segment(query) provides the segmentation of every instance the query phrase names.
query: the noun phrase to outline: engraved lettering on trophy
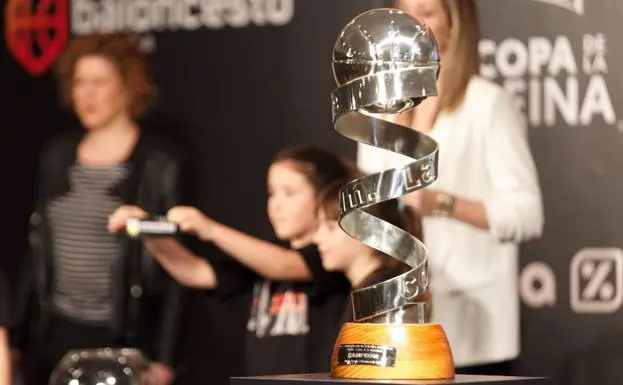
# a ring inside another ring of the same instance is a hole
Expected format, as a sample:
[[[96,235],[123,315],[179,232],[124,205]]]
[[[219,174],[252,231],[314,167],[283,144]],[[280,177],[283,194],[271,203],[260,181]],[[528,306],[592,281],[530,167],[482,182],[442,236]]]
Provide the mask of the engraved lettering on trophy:
[[[353,195],[349,195],[350,205],[352,206],[356,206],[358,202],[359,204],[363,203],[363,198],[360,190],[358,189],[354,191],[355,198],[357,203],[356,204],[353,200]]]
[[[402,169],[402,173],[405,181],[405,191],[417,190],[435,181],[436,177],[435,170],[432,159],[428,159],[427,162],[420,164],[418,168],[415,168],[410,165]]]
[[[419,188],[421,186],[421,182],[413,177],[411,165],[409,165],[402,170],[404,179],[405,181],[405,186],[406,190],[410,190]]]
[[[423,181],[425,184],[429,184],[435,181],[436,179],[436,175],[434,166],[433,162],[435,161],[433,159],[429,159],[427,163],[423,163],[421,168],[422,172],[421,176]]]
[[[410,300],[416,297],[420,294],[420,285],[417,278],[411,275],[404,280],[402,289],[402,295],[405,299]]]
[[[363,187],[361,185],[357,185],[352,187],[343,189],[340,197],[342,212],[346,212],[358,207],[366,205],[371,201],[371,197],[377,196],[373,193],[367,194],[363,191]],[[364,201],[364,195],[368,199]]]

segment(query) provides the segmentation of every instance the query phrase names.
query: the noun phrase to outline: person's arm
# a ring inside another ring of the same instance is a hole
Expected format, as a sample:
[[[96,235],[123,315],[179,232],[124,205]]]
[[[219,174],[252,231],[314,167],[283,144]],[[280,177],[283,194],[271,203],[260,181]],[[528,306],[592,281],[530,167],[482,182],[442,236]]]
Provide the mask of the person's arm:
[[[18,263],[17,277],[13,280],[14,286],[12,287],[11,298],[13,298],[10,314],[11,320],[8,330],[9,343],[14,356],[19,358],[30,342],[31,322],[37,310],[39,299],[36,290],[36,269],[38,250],[42,247],[43,203],[46,198],[45,188],[53,184],[51,179],[57,174],[56,170],[60,170],[62,166],[58,160],[63,158],[57,153],[64,147],[55,144],[58,142],[53,142],[45,147],[39,161],[40,165],[36,177],[33,209],[28,222],[28,238],[29,244],[25,253],[20,256]]]
[[[525,122],[523,118],[515,108],[510,98],[500,89],[500,94],[496,99],[489,122],[485,127],[484,138],[485,155],[488,173],[493,185],[493,193],[482,202],[487,219],[489,229],[493,236],[501,241],[508,241],[519,242],[537,238],[541,235],[544,223],[542,199],[537,170],[530,150]],[[469,206],[462,205],[459,200],[455,215],[457,218],[466,217]]]
[[[155,345],[156,351],[156,355],[151,365],[151,370],[155,377],[158,384],[167,385],[173,383],[175,376],[174,370],[176,361],[175,356],[176,345],[179,328],[179,322],[182,310],[183,289],[178,282],[168,276],[165,283],[165,295],[163,296],[159,322],[159,331],[155,341],[151,342]]]
[[[487,215],[484,204],[481,202],[454,195],[454,196],[447,195],[454,200],[453,206],[448,214],[453,218],[479,228],[489,230],[489,224]],[[405,195],[401,199],[407,206],[422,216],[428,216],[433,215],[433,212],[440,207],[440,196],[445,193],[432,189],[426,189]]]
[[[143,242],[157,261],[176,281],[185,286],[195,288],[212,290],[221,297],[235,296],[249,291],[257,279],[257,275],[253,272],[230,258],[219,260],[210,261],[199,256],[172,237],[144,237]]]
[[[159,323],[155,339],[151,342],[155,348],[155,355],[151,366],[151,370],[158,384],[167,385],[171,384],[175,378],[174,368],[176,363],[175,354],[183,303],[184,291],[180,284],[168,274],[164,274],[161,282],[164,288],[160,305],[159,319],[154,321]],[[182,201],[185,185],[184,175],[185,169],[180,159],[172,156],[161,171],[161,177],[158,181],[162,190],[161,200],[162,204],[161,210],[164,212]],[[150,250],[143,245],[145,253],[150,254]]]
[[[197,208],[181,206],[172,209],[167,216],[170,221],[177,224],[182,231],[192,233],[205,242],[211,242],[226,253],[264,278],[271,280],[285,280],[306,281],[311,279],[312,275],[304,257],[300,253],[260,239],[217,222],[201,213]]]
[[[7,328],[11,322],[11,315],[9,303],[9,286],[6,275],[0,271],[0,385],[10,385],[12,382],[12,360],[9,339],[9,334]]]
[[[215,245],[247,267],[266,279],[281,280],[307,280],[311,279],[311,273],[303,257],[300,253],[285,248],[259,239],[220,224],[206,217],[195,208],[181,206],[172,209],[168,216],[170,221],[179,225],[182,231],[196,234],[198,238],[204,241],[212,241]],[[144,237],[144,243],[150,253],[173,278],[183,285],[198,288],[213,289],[219,286],[219,275],[207,260],[197,255],[173,237]],[[114,214],[109,218],[109,231],[116,232],[123,229],[127,220],[131,218],[145,219],[148,215],[144,210],[134,206],[123,206],[116,210]]]
[[[8,385],[12,384],[12,363],[8,340],[8,334],[6,328],[0,328],[0,385]]]
[[[56,137],[43,145],[38,161],[38,167],[35,174],[32,198],[32,210],[28,222],[28,247],[23,254],[18,257],[16,278],[12,280],[13,284],[10,298],[12,298],[10,311],[11,321],[7,331],[10,347],[15,352],[15,356],[20,356],[23,350],[30,342],[30,324],[36,310],[39,299],[36,292],[36,261],[39,248],[43,247],[42,242],[42,233],[44,205],[50,193],[51,186],[57,185],[56,178],[66,165],[68,143],[77,142],[76,133],[67,133]]]
[[[8,335],[10,347],[18,352],[22,351],[28,343],[29,339],[29,323],[32,316],[32,311],[35,304],[34,281],[31,251],[28,251],[21,259],[18,265],[18,270],[15,288],[13,305],[11,308],[11,322],[8,329],[9,337]]]
[[[214,289],[218,286],[218,280],[214,269],[208,261],[198,256],[184,246],[173,237],[145,237],[144,243],[152,255],[171,276],[182,285],[193,288]]]
[[[217,222],[213,222],[210,237],[204,240],[213,242],[219,248],[236,259],[241,263],[254,271],[259,275],[270,280],[283,280],[306,281],[311,279],[311,272],[300,253],[247,234]]]
[[[540,236],[544,222],[541,195],[536,168],[529,147],[524,121],[516,110],[507,96],[500,90],[500,95],[496,98],[488,120],[483,124],[483,141],[485,154],[486,170],[493,186],[491,193],[480,202],[460,196],[449,196],[455,200],[449,214],[453,218],[476,227],[490,231],[493,236],[500,241],[520,242]],[[427,189],[405,198],[406,202],[424,215],[430,215],[440,204],[440,196],[445,193],[432,189]]]
[[[11,356],[8,339],[8,334],[6,329],[0,326],[0,385],[8,385],[12,384],[12,363]]]

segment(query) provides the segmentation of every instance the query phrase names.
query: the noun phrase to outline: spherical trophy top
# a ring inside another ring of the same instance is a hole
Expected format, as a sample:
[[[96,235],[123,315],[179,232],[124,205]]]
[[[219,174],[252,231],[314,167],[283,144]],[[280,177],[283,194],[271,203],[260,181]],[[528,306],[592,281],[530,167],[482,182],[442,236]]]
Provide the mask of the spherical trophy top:
[[[149,362],[140,351],[133,349],[105,349],[76,350],[68,352],[58,364],[51,376],[49,385],[147,385],[151,384],[148,371]]]
[[[332,62],[334,77],[337,84],[341,86],[355,79],[385,71],[395,71],[405,69],[415,69],[432,65],[439,66],[439,53],[436,40],[430,28],[404,11],[391,8],[380,8],[364,12],[356,17],[343,28],[334,46]],[[406,107],[399,103],[393,108],[387,105],[378,107],[382,110],[373,112],[398,112]]]

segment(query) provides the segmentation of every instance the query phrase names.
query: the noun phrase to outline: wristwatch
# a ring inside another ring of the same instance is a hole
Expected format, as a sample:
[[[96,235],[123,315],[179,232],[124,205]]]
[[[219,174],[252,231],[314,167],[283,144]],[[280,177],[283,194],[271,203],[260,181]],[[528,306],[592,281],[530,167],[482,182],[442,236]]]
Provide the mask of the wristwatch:
[[[434,216],[447,217],[451,217],[454,207],[456,199],[453,195],[446,193],[442,192],[438,192],[436,196],[436,206],[433,210],[432,215]]]

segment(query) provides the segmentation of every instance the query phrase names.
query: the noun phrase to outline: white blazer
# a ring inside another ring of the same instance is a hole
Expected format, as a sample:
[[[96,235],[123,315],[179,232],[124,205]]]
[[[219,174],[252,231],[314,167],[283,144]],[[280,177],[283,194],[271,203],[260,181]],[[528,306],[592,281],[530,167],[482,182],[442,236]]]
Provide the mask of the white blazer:
[[[447,333],[457,367],[499,362],[516,358],[520,353],[519,299],[517,287],[518,265],[518,243],[540,236],[544,222],[541,195],[537,174],[528,143],[525,121],[499,85],[475,75],[470,81],[462,105],[454,111],[440,114],[430,134],[440,144],[438,179],[430,188],[481,202],[485,207],[490,229],[483,230],[454,219],[427,217],[423,219],[424,240],[429,251],[433,300],[433,321],[441,323]],[[362,171],[369,173],[404,165],[408,159],[400,155],[359,143],[358,152],[358,164]]]

